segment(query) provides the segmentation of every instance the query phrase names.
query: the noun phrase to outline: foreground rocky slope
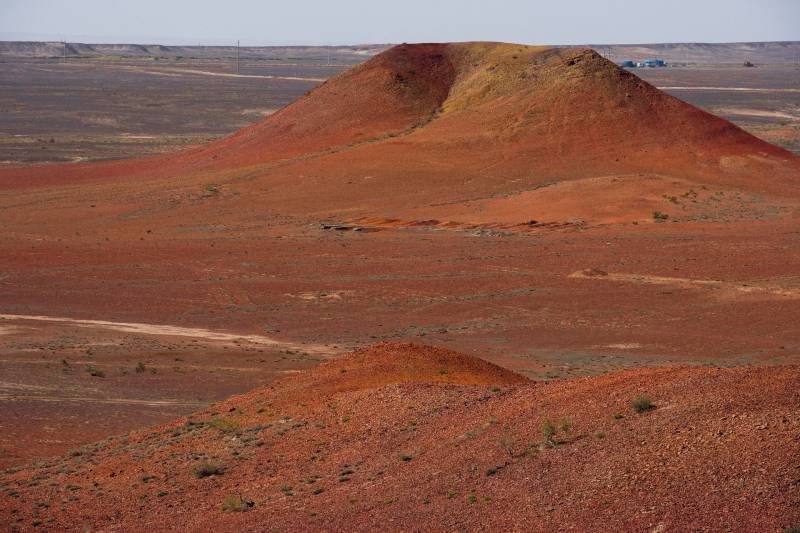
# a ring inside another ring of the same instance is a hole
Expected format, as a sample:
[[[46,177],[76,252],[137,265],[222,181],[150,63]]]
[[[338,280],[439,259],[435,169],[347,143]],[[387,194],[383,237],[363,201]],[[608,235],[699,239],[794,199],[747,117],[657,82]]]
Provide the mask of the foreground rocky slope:
[[[176,529],[228,531],[296,530],[469,530],[486,529],[606,531],[780,531],[800,522],[800,469],[796,455],[800,430],[800,368],[784,367],[648,369],[537,385],[488,363],[440,349],[403,344],[382,344],[324,364],[314,370],[214,406],[208,410],[161,427],[120,436],[2,475],[2,520],[12,529],[94,527],[104,530],[133,531]]]

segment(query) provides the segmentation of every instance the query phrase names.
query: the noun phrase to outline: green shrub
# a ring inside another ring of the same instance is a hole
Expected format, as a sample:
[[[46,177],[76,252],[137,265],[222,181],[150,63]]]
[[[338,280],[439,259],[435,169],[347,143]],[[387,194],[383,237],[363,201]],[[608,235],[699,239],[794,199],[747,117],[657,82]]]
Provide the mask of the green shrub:
[[[220,475],[225,471],[222,467],[216,464],[207,461],[203,461],[196,466],[193,471],[195,476],[200,479],[214,475]]]
[[[94,377],[101,377],[101,378],[105,377],[105,373],[103,371],[92,365],[90,365],[86,367],[86,369],[89,374]]]
[[[658,222],[665,221],[669,219],[669,215],[660,211],[654,211],[653,214],[653,219]]]
[[[223,502],[222,507],[222,512],[244,512],[249,510],[255,506],[255,502],[243,495],[231,494],[226,497]]]
[[[557,430],[556,425],[554,421],[548,418],[542,420],[541,429],[543,435],[546,439],[551,440],[555,435]]]
[[[210,426],[223,432],[236,432],[240,430],[241,426],[239,422],[235,420],[227,418],[219,417],[215,417],[210,421]]]
[[[635,412],[640,413],[640,414],[651,410],[655,408],[655,406],[650,398],[643,395],[639,396],[632,401],[632,406]]]

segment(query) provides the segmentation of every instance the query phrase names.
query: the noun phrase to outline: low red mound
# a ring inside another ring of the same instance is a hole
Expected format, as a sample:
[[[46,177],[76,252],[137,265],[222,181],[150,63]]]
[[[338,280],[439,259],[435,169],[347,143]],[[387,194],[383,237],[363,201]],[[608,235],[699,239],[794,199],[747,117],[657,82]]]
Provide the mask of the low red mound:
[[[483,386],[528,383],[528,379],[491,363],[446,349],[429,346],[421,346],[408,343],[382,343],[355,352],[349,355],[320,365],[306,375],[290,381],[286,385],[304,394],[310,391],[324,395],[340,392],[382,387],[387,385],[405,383],[442,383]]]
[[[187,420],[110,439],[54,459],[3,473],[0,477],[0,520],[14,528],[82,528],[133,531],[177,529],[227,531],[296,530],[473,530],[684,531],[689,530],[778,531],[800,524],[800,504],[797,437],[800,426],[800,367],[648,369],[537,385],[471,358],[443,350],[405,345],[379,345],[261,390],[224,402]],[[506,383],[502,388],[455,384],[462,383]]]

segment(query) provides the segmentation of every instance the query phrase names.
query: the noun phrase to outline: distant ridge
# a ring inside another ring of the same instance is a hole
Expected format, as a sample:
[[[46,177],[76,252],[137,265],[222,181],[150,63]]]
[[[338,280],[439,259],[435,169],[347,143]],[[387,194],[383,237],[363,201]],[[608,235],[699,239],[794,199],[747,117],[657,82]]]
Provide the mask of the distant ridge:
[[[656,57],[672,63],[715,64],[740,64],[746,61],[765,64],[796,64],[800,59],[800,41],[775,41],[771,42],[700,43],[603,44],[577,45],[573,47],[588,47],[613,60],[642,60]],[[131,43],[107,44],[68,43],[67,52],[68,57],[83,58],[110,56],[119,56],[133,58],[155,57],[170,58],[232,58],[236,56],[236,46],[222,46],[138,44]],[[301,51],[306,55],[313,55],[326,58],[329,48],[339,61],[346,57],[357,63],[389,48],[390,44],[361,44],[357,45],[328,47],[313,45],[281,46],[244,46],[240,49],[241,57],[248,59],[289,59]],[[0,41],[0,57],[41,58],[63,57],[63,43],[55,41]]]
[[[124,57],[129,58],[193,58],[220,59],[236,57],[236,46],[171,46],[156,44],[135,44],[131,43],[109,44],[92,44],[67,42],[66,56],[72,58]],[[386,49],[388,45],[371,45],[335,46],[330,47],[318,46],[278,46],[260,47],[242,46],[239,51],[243,59],[296,59],[298,52],[302,52],[304,56],[311,55],[326,59],[329,49],[339,62],[346,58],[353,62],[359,62]],[[0,57],[37,58],[62,58],[64,54],[64,43],[57,41],[0,41]]]
[[[663,59],[669,63],[712,64],[733,64],[740,65],[747,61],[764,64],[797,64],[800,59],[800,41],[775,41],[771,42],[698,43],[669,43],[594,45],[588,45],[610,59],[617,61],[627,60],[640,61],[653,58]]]

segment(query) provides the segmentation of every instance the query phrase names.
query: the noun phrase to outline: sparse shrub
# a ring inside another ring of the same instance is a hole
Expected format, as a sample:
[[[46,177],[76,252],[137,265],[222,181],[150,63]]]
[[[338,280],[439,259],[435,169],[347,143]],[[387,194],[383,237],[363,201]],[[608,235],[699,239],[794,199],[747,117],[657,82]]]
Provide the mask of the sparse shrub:
[[[232,419],[220,417],[215,417],[210,421],[210,426],[223,432],[229,433],[232,432],[238,432],[241,428],[241,424],[237,421]]]
[[[408,462],[412,460],[414,458],[410,455],[402,454],[401,456],[400,454],[400,459],[404,462]]]
[[[489,477],[490,477],[498,473],[500,469],[500,467],[492,467],[486,470],[486,476]]]
[[[572,422],[568,419],[552,420],[554,419],[546,418],[541,422],[541,431],[546,440],[545,444],[549,447],[553,447],[566,441],[558,441],[556,438],[559,429],[566,435],[572,430]]]
[[[514,449],[515,451],[515,441],[513,437],[508,433],[504,433],[502,437],[500,438],[499,443],[501,447],[504,451],[511,459],[515,457]]]
[[[800,524],[798,524],[784,529],[784,533],[800,533]]]
[[[556,434],[556,426],[553,420],[547,418],[542,421],[541,430],[543,435],[548,441],[552,441],[553,438]]]
[[[325,489],[322,487],[316,487],[312,492],[312,494],[317,495],[322,493]]]
[[[646,396],[642,395],[635,398],[632,402],[632,406],[635,412],[640,413],[640,414],[651,410],[655,408],[655,406],[650,398]]]
[[[92,365],[90,365],[86,367],[87,373],[88,371],[91,376],[96,377],[104,378],[105,377],[105,373],[103,371]]]
[[[653,214],[653,218],[656,222],[660,222],[665,221],[669,219],[669,215],[660,211],[654,211]]]
[[[612,415],[613,419],[618,420],[624,419],[625,418],[624,414],[620,413],[616,413]]]
[[[136,373],[141,373],[145,372],[146,368],[146,367],[143,362],[140,361],[135,368]]]
[[[200,479],[208,477],[215,475],[220,475],[225,471],[222,467],[216,464],[205,461],[203,461],[195,467],[193,471],[196,478]]]
[[[232,494],[227,496],[223,502],[222,507],[222,512],[244,512],[249,510],[255,506],[255,502],[252,500],[240,494]]]

